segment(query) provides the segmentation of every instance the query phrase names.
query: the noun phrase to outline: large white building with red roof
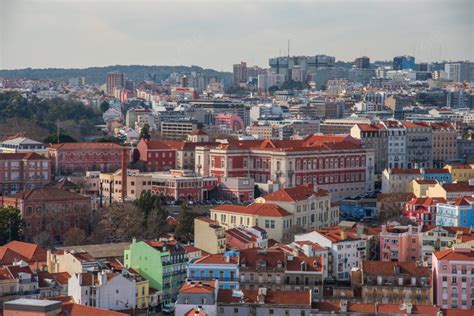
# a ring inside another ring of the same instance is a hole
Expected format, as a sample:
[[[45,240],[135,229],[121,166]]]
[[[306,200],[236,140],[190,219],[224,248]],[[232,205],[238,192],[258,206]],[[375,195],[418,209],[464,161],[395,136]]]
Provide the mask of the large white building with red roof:
[[[370,149],[364,149],[359,141],[349,136],[321,135],[312,135],[300,140],[230,140],[213,148],[196,148],[196,173],[215,176],[219,179],[227,177],[252,177],[258,183],[274,182],[285,188],[306,184],[313,184],[330,192],[334,199],[341,199],[348,196],[354,196],[373,191],[374,179],[374,152]]]

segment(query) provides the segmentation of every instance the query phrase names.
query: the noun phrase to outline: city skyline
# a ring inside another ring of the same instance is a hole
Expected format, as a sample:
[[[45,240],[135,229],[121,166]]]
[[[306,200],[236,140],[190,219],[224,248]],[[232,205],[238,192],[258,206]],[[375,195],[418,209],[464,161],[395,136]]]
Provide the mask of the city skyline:
[[[91,1],[16,1],[2,0],[0,4],[0,43],[0,69],[35,68],[81,68],[119,64],[172,65],[193,65],[231,72],[233,63],[245,61],[250,65],[268,67],[268,58],[287,54],[287,40],[291,41],[291,55],[305,55],[326,54],[335,56],[336,60],[351,61],[360,56],[366,55],[373,60],[391,60],[395,56],[408,54],[415,56],[418,63],[442,60],[474,60],[472,35],[473,23],[473,5],[471,1],[458,0],[454,6],[451,1],[357,1],[349,3],[324,1],[291,3],[287,1],[272,3],[265,1],[254,3],[243,1],[234,1],[224,4],[212,1],[198,2],[141,1],[132,4],[117,0]]]

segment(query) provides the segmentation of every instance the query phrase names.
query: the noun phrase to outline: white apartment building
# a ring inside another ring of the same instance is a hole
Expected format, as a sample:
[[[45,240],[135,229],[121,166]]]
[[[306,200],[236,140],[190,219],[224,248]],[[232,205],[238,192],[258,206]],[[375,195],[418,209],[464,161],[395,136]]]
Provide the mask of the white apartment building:
[[[388,160],[387,158],[389,168],[407,168],[406,153],[406,129],[403,124],[397,121],[386,121],[382,122],[388,131]]]
[[[365,259],[366,249],[366,241],[351,232],[347,232],[338,228],[329,228],[295,236],[295,242],[306,241],[310,241],[318,244],[323,247],[328,247],[332,258],[332,266],[329,267],[329,274],[335,279],[339,281],[347,281],[350,277],[350,272],[352,268],[360,266],[361,261]]]
[[[110,273],[102,271],[96,276],[91,273],[76,273],[71,276],[68,283],[68,295],[72,297],[75,303],[85,305],[111,310],[125,310],[134,308],[136,305],[137,290],[135,282],[133,278],[128,278],[117,273]]]

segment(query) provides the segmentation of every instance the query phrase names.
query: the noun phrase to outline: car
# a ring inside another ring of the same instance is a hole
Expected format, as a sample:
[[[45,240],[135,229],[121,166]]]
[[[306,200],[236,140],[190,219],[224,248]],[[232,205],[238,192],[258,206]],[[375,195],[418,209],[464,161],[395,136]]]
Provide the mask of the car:
[[[173,314],[175,310],[175,305],[173,304],[165,304],[162,309],[162,312],[165,314]]]

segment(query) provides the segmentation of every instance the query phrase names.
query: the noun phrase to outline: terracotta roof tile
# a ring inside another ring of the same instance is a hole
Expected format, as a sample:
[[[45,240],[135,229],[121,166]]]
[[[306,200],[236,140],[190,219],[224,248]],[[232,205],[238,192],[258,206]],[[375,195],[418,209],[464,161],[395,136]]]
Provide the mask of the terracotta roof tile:
[[[474,261],[474,250],[467,248],[447,248],[447,249],[436,252],[434,254],[438,260],[463,260]]]
[[[214,210],[224,212],[245,214],[262,216],[271,217],[283,217],[290,216],[291,214],[279,206],[275,204],[263,203],[253,203],[247,206],[233,205],[222,205],[215,207],[210,210]]]
[[[238,261],[238,257],[228,257],[228,260],[224,254],[210,254],[200,258],[193,262],[195,264],[238,264],[239,260]]]
[[[216,281],[186,281],[182,286],[179,291],[181,293],[213,293],[215,289],[216,285]]]
[[[79,142],[77,143],[67,143],[53,144],[49,146],[49,147],[53,149],[68,150],[101,150],[118,149],[122,149],[126,148],[118,144],[110,142],[101,143],[93,142]]]
[[[362,267],[364,274],[371,275],[389,275],[404,274],[408,274],[412,276],[420,276],[429,277],[431,274],[431,269],[427,267],[418,266],[416,262],[401,262],[379,261],[362,261]]]
[[[311,308],[311,295],[310,291],[274,291],[267,288],[267,292],[265,296],[265,305],[272,305],[276,306],[280,305],[297,306],[307,308]],[[234,304],[242,302],[249,304],[258,304],[258,290],[249,290],[245,289],[241,290],[243,294],[242,298],[233,295],[233,290],[223,289],[219,289],[217,302],[220,304]]]
[[[264,196],[262,197],[267,201],[275,201],[290,202],[294,202],[298,201],[305,200],[313,196],[328,196],[329,194],[327,191],[323,190],[314,191],[314,189],[307,185],[296,186],[298,187],[287,188],[281,189],[277,191]]]
[[[266,249],[253,248],[249,249],[245,249],[240,251],[240,265],[245,267],[249,269],[257,269],[258,262],[265,262],[266,268],[270,269],[277,268],[279,263],[281,264],[283,269],[285,258],[285,254],[282,250],[276,249]]]

